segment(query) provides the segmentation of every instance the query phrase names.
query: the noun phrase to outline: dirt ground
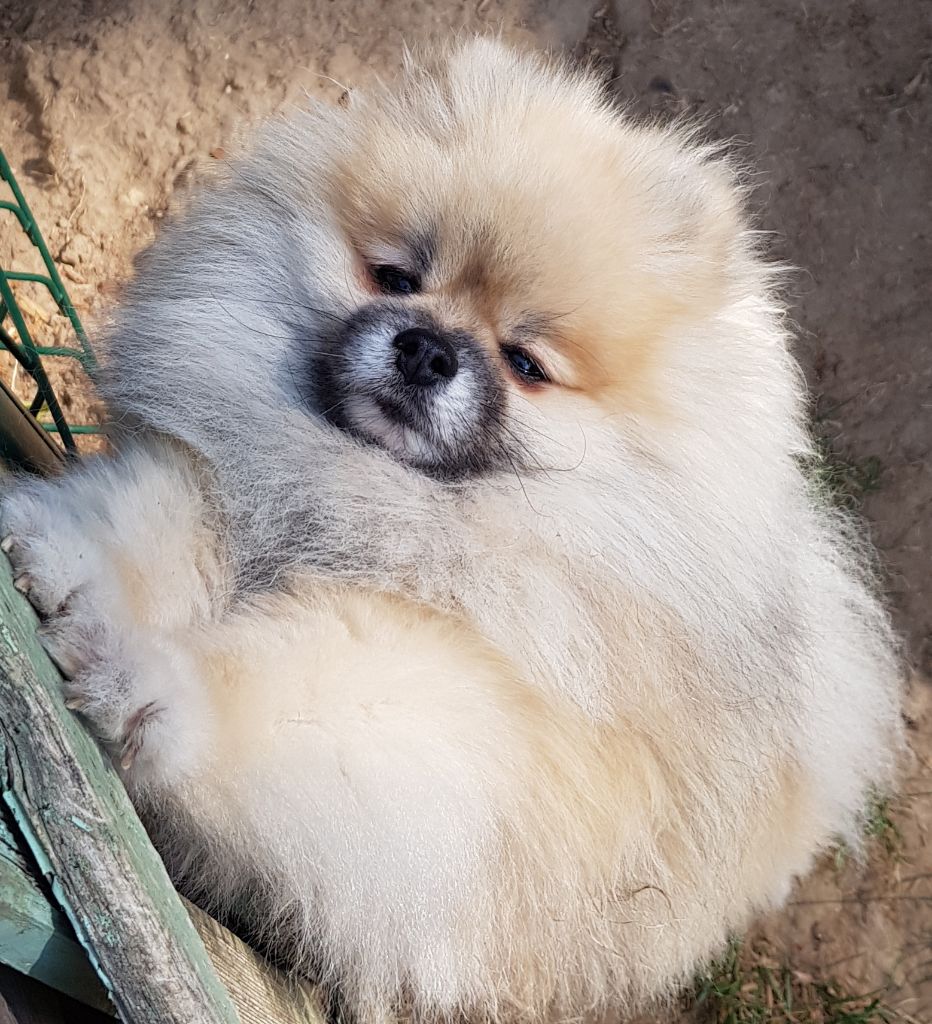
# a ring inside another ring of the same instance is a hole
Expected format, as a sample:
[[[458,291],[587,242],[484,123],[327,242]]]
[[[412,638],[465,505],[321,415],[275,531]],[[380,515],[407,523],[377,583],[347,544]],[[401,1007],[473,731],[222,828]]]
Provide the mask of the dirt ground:
[[[756,0],[594,0],[450,0],[435,3],[371,0],[190,0],[0,0],[0,141],[32,204],[80,313],[92,327],[132,270],[133,255],[151,238],[179,190],[209,173],[248,125],[309,95],[336,100],[345,88],[393,71],[404,45],[457,31],[502,27],[504,34],[596,60],[611,88],[635,110],[663,117],[687,111],[702,115],[712,136],[737,138],[760,183],[754,202],[775,256],[799,268],[790,288],[800,356],[812,385],[816,427],[830,442],[862,506],[884,562],[890,601],[913,670],[908,702],[911,753],[900,795],[878,822],[867,867],[833,859],[800,886],[789,907],[761,923],[744,947],[760,964],[790,964],[797,982],[834,978],[850,993],[878,990],[899,1019],[932,1022],[932,847],[926,825],[932,805],[932,689],[925,680],[932,674],[932,341],[932,4],[926,0]],[[68,414],[77,420],[95,416],[92,398],[73,367],[60,374]],[[0,263],[21,255],[11,223],[0,221]],[[40,294],[34,320],[54,337],[63,337]]]

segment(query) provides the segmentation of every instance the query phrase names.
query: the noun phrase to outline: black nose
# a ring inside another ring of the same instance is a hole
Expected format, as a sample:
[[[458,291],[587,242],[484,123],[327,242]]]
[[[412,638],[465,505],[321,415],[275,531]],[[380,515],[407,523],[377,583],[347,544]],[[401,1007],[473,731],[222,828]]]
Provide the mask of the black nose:
[[[448,341],[433,332],[418,328],[404,330],[396,336],[393,343],[398,352],[396,359],[396,364],[406,383],[421,387],[428,387],[454,377],[458,370],[458,360],[455,349]]]

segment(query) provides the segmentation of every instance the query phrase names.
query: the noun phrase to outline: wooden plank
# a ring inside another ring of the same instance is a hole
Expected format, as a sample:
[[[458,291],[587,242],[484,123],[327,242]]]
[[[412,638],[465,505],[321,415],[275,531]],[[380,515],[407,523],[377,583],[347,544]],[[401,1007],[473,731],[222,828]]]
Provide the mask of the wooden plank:
[[[50,887],[54,900],[67,917],[122,1019],[133,1024],[233,1024],[239,1020],[232,1002],[214,972],[203,945],[108,760],[60,699],[58,674],[35,639],[35,614],[13,587],[9,565],[0,559],[0,790],[20,836]]]
[[[319,994],[310,982],[299,979],[291,979],[273,967],[246,944],[197,907],[185,901],[194,924],[218,975],[226,986],[244,1024],[327,1024]]]
[[[48,475],[61,472],[65,462],[64,452],[28,412],[12,391],[4,382],[0,380],[0,458],[32,472]]]
[[[51,906],[5,823],[0,819],[0,962],[85,1004],[113,1015],[114,1009],[64,915]],[[229,992],[242,1024],[325,1024],[319,998],[310,982],[289,979],[198,907],[183,901],[217,974]]]
[[[0,962],[90,1006],[113,1014],[112,1006],[102,985],[63,914],[51,906],[4,822],[0,819]]]

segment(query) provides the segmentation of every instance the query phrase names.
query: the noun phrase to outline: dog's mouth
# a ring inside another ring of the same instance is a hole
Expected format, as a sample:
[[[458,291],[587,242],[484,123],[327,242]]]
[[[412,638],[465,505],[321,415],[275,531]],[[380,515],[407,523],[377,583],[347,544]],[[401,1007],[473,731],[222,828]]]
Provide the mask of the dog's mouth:
[[[373,400],[380,413],[390,422],[416,431],[416,429],[409,416],[403,408],[397,403],[386,398],[378,397]]]
[[[430,469],[443,462],[442,456],[430,431],[426,429],[421,417],[415,418],[401,404],[385,397],[354,393],[343,401],[343,414],[337,422],[338,426],[363,439],[378,444],[400,460]]]

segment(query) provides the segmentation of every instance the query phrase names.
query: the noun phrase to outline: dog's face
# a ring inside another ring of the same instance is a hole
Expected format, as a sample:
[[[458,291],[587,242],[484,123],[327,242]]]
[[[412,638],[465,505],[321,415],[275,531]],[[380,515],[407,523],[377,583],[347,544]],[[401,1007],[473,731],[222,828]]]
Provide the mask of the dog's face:
[[[715,311],[726,298],[732,249],[739,237],[733,191],[724,168],[670,134],[631,126],[604,101],[593,82],[559,73],[487,42],[470,44],[432,72],[411,72],[399,92],[334,113],[315,182],[329,235],[320,275],[326,308],[304,352],[304,387],[315,408],[331,421],[430,474],[449,479],[510,467],[565,463],[579,450],[581,426],[624,412],[664,415],[659,370],[670,335]]]

